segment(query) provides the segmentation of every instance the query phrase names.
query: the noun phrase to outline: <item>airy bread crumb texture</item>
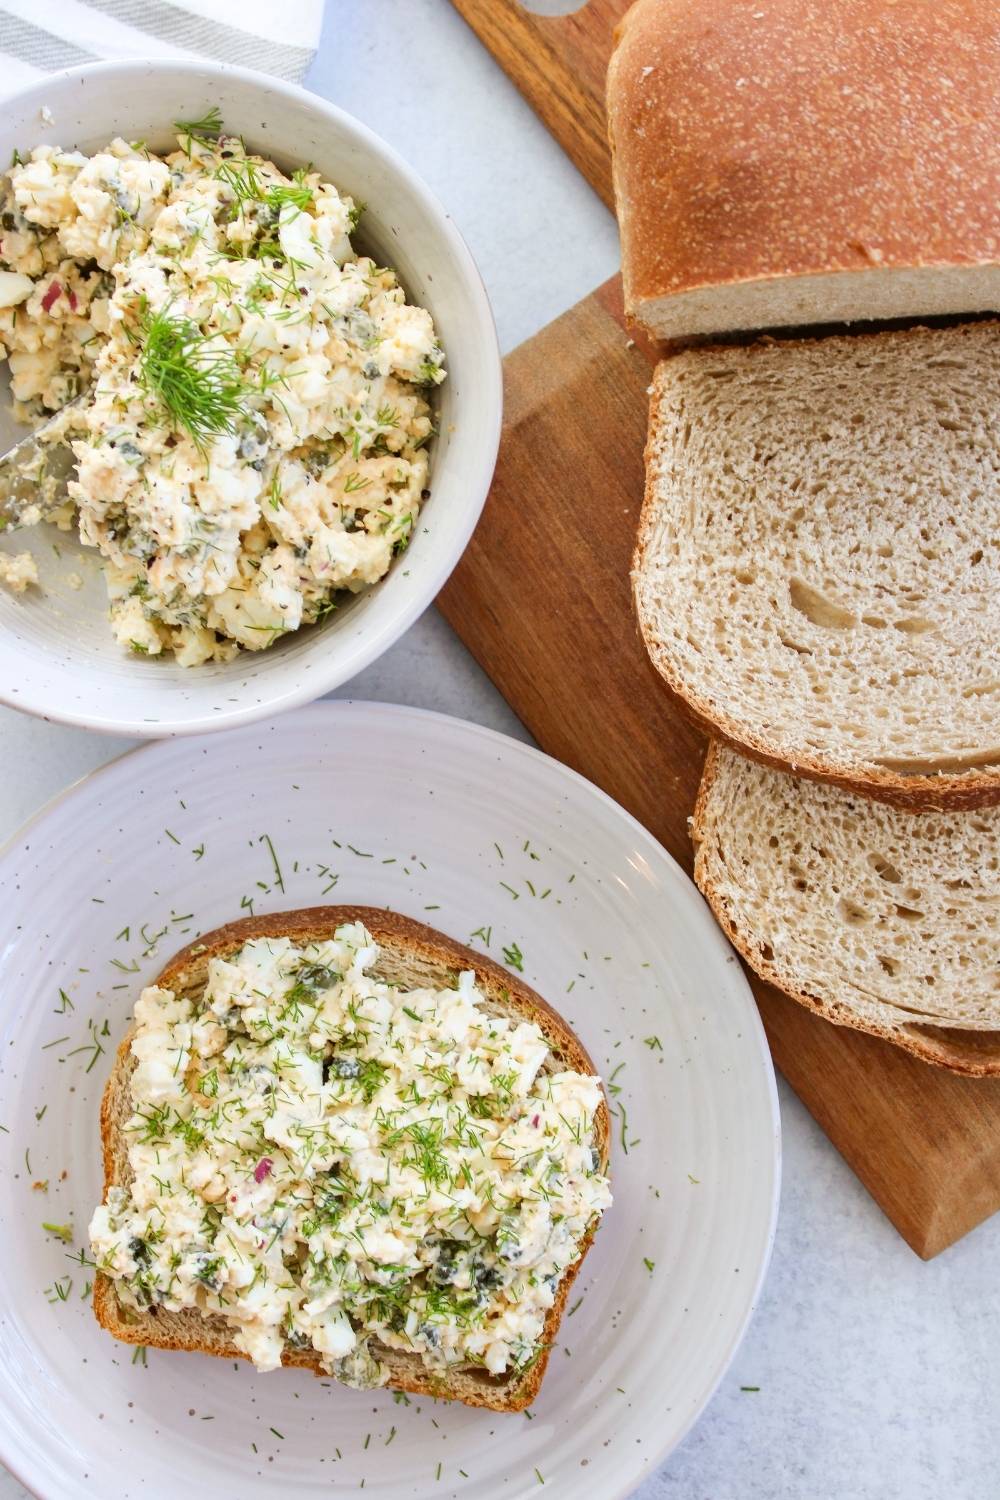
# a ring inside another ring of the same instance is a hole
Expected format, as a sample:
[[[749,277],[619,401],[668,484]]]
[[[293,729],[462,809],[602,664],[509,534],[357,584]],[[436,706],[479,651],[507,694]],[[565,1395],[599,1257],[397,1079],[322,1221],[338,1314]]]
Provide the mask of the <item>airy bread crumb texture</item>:
[[[639,623],[655,666],[698,718],[748,752],[787,768],[844,782],[874,795],[925,806],[974,805],[1000,800],[1000,429],[1000,322],[688,350],[663,361],[656,371],[647,454],[647,486],[633,576]]]
[[[727,935],[756,973],[828,1019],[889,1039],[921,1057],[967,1074],[1000,1073],[1000,809],[914,813],[869,800],[832,785],[799,779],[746,758],[716,742],[708,754],[694,821],[695,878]]]
[[[461,970],[474,970],[486,1012],[533,1021],[540,1027],[551,1048],[545,1071],[568,1069],[591,1074],[596,1071],[588,1054],[564,1020],[528,985],[491,960],[419,922],[383,909],[344,906],[312,908],[240,920],[203,935],[171,959],[154,982],[179,994],[196,995],[203,991],[211,957],[231,955],[252,938],[285,936],[300,944],[331,938],[339,925],[361,921],[379,944],[380,956],[372,972],[382,979],[407,988],[452,986]],[[536,1398],[572,1284],[592,1241],[596,1225],[582,1241],[579,1259],[566,1270],[547,1318],[538,1357],[522,1370],[495,1377],[476,1367],[460,1367],[443,1373],[428,1368],[419,1356],[373,1343],[373,1351],[389,1371],[388,1388],[500,1411],[521,1411]],[[112,1279],[97,1273],[94,1286],[94,1311],[101,1325],[123,1342],[155,1348],[200,1352],[232,1360],[249,1358],[232,1341],[231,1331],[223,1318],[206,1316],[195,1309],[173,1312],[153,1307],[141,1312],[119,1301]],[[130,1082],[133,1066],[130,1031],[122,1041],[101,1104],[101,1129],[106,1193],[112,1185],[127,1186],[131,1179],[126,1128],[133,1111]],[[607,1105],[603,1100],[594,1121],[594,1144],[600,1156],[602,1172],[607,1170],[610,1132]],[[316,1350],[285,1349],[282,1364],[307,1369],[329,1381]]]

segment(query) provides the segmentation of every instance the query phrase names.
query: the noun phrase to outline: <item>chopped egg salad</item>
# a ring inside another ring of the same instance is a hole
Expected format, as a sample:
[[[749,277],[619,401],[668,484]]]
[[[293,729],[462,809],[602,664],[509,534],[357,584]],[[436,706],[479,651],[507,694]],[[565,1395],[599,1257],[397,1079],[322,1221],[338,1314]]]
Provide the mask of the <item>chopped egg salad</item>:
[[[362,924],[339,927],[333,939],[300,947],[285,937],[250,940],[230,958],[209,960],[207,982],[197,996],[147,987],[136,1004],[128,1154],[133,1180],[111,1190],[92,1218],[90,1236],[97,1268],[114,1279],[120,1298],[137,1308],[196,1309],[226,1318],[236,1343],[262,1371],[277,1368],[286,1349],[314,1349],[331,1375],[363,1389],[385,1383],[388,1373],[378,1354],[388,1349],[415,1353],[432,1370],[477,1365],[497,1376],[533,1361],[561,1279],[612,1196],[594,1140],[594,1118],[603,1097],[599,1078],[557,1069],[536,1023],[489,1014],[472,972],[461,973],[454,989],[402,988],[377,977],[380,949]]]
[[[118,138],[92,156],[42,145],[0,178],[0,353],[7,354],[16,413],[29,421],[73,403],[57,439],[69,432],[77,468],[66,504],[44,513],[101,551],[114,635],[128,649],[193,665],[263,648],[381,579],[411,536],[427,493],[432,390],[444,380],[443,353],[428,311],[408,303],[393,271],[355,253],[350,240],[361,208],[308,167],[289,176],[224,133],[216,113],[179,127],[179,149],[163,158]]]
[[[30,586],[38,583],[37,567],[33,557],[29,552],[14,554],[0,554],[0,583],[14,593],[22,593]]]

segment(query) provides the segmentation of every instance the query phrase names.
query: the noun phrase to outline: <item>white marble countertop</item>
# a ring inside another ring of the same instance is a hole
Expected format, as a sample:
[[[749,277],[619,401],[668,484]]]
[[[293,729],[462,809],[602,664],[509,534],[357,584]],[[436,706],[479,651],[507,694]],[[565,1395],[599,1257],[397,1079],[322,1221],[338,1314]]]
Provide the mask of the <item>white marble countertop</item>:
[[[1000,1218],[986,1224],[927,1266],[912,1254],[786,1086],[780,1085],[785,1152],[783,1198],[772,1266],[759,1310],[733,1368],[698,1426],[667,1464],[636,1493],[644,1500],[893,1500],[970,1500],[999,1493],[995,1432],[1000,1411],[1000,1302],[993,1281],[1000,1266]],[[323,43],[306,83],[358,116],[400,149],[446,202],[473,249],[492,298],[502,343],[509,350],[616,270],[618,251],[613,220],[446,0],[328,0]],[[436,708],[526,738],[526,732],[442,620],[432,610],[400,643],[342,694]],[[0,736],[5,772],[0,788],[0,840],[55,793],[128,744],[0,712]],[[0,1471],[0,1500],[24,1500],[25,1491]]]

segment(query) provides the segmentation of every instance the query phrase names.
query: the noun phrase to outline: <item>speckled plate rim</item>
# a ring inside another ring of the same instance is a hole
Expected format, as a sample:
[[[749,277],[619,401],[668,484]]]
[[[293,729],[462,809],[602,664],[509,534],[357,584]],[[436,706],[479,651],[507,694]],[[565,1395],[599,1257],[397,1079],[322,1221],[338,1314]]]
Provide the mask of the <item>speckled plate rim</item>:
[[[347,699],[314,703],[281,718],[233,732],[242,736],[251,729],[297,730],[312,720],[329,725],[336,717],[370,714],[384,734],[398,721],[436,724],[446,733],[465,735],[487,752],[501,753],[533,763],[603,807],[662,861],[676,885],[688,892],[705,918],[704,941],[716,947],[723,962],[733,954],[696,890],[677,862],[641,823],[592,782],[540,750],[481,725],[430,710],[362,700]],[[734,1323],[726,1346],[707,1375],[683,1422],[662,1443],[652,1445],[652,1454],[642,1473],[624,1474],[621,1485],[601,1496],[601,1500],[627,1500],[637,1486],[671,1455],[699,1421],[736,1356],[754,1314],[771,1259],[779,1210],[782,1170],[781,1128],[776,1079],[763,1026],[746,977],[737,971],[745,999],[746,1027],[754,1061],[761,1068],[769,1110],[771,1179],[766,1234],[753,1277],[747,1278],[743,1312]],[[17,844],[38,830],[53,812],[102,781],[114,780],[126,762],[133,766],[138,758],[154,759],[178,746],[175,739],[152,743],[141,743],[84,775],[53,796],[0,845],[0,883],[17,870],[11,863]],[[17,1450],[0,1429],[0,1463],[33,1494],[54,1500],[53,1495],[32,1488],[32,1474],[21,1464]]]

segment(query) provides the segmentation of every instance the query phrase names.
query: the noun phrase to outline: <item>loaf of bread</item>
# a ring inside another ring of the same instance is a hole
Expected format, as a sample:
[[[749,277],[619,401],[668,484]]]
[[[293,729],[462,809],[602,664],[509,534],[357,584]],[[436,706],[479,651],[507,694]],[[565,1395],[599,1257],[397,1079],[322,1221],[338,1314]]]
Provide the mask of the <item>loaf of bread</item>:
[[[693,825],[696,879],[726,934],[756,973],[827,1019],[889,1039],[924,1059],[970,1075],[1000,1074],[1000,813],[996,810],[914,814],[871,801],[836,787],[797,779],[754,762],[717,743],[708,754]]]
[[[714,733],[778,767],[840,782],[858,791],[917,807],[991,804],[1000,799],[1000,323],[983,321],[950,327],[688,349],[663,361],[656,372],[647,455],[647,483],[633,577],[639,624],[654,664],[695,716]]]
[[[460,970],[473,970],[484,1012],[538,1025],[549,1047],[542,1074],[565,1070],[593,1074],[591,1059],[566,1023],[523,981],[487,958],[420,923],[385,910],[362,907],[323,907],[243,919],[204,936],[170,960],[155,983],[178,996],[201,997],[213,958],[230,958],[252,939],[285,937],[300,946],[327,941],[343,924],[362,923],[380,948],[373,975],[389,984],[411,990],[453,988]],[[571,1286],[596,1229],[593,1224],[579,1245],[577,1257],[560,1277],[535,1357],[523,1367],[498,1376],[477,1365],[455,1365],[443,1371],[427,1365],[418,1353],[378,1343],[375,1347],[391,1388],[503,1411],[522,1411],[537,1395]],[[131,1344],[247,1359],[225,1318],[193,1308],[171,1310],[154,1302],[143,1311],[118,1297],[115,1280],[99,1271],[94,1282],[94,1309],[99,1322],[117,1338]],[[130,1085],[137,1062],[131,1050],[134,1027],[123,1040],[100,1108],[106,1197],[110,1188],[128,1188],[133,1179],[129,1150],[134,1138],[128,1129],[135,1108]],[[317,1349],[286,1344],[280,1362],[330,1378]],[[603,1097],[594,1119],[593,1150],[602,1172],[606,1170],[609,1151],[609,1116]]]
[[[637,0],[622,22],[608,77],[608,105],[627,312],[655,337],[666,339],[734,330],[1000,309],[1000,7],[982,0]]]

